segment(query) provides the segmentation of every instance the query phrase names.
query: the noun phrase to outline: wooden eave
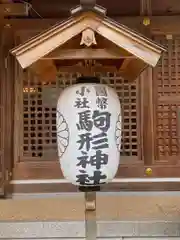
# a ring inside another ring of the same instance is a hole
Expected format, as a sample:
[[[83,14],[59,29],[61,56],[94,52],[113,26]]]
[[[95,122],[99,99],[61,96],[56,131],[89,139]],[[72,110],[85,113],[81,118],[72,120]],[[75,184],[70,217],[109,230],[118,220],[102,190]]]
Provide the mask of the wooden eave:
[[[165,48],[155,43],[151,40],[145,37],[125,26],[116,22],[109,18],[98,14],[93,12],[87,11],[89,12],[83,12],[78,15],[73,16],[65,21],[58,23],[54,26],[42,33],[34,37],[17,47],[10,51],[16,58],[20,64],[22,68],[26,68],[37,61],[50,53],[57,48],[60,47],[68,41],[88,28],[92,29],[92,30],[117,46],[125,50],[133,55],[144,63],[154,67],[157,63],[163,51],[165,51]]]

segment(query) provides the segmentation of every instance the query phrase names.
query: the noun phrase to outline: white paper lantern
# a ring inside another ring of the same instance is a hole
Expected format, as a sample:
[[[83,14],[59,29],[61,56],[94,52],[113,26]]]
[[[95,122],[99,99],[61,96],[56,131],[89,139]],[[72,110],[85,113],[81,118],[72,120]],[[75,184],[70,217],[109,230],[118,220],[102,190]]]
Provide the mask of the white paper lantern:
[[[58,100],[57,109],[57,132],[58,152],[61,168],[65,178],[75,185],[86,186],[97,186],[111,181],[114,177],[117,171],[120,159],[121,137],[121,112],[119,99],[115,91],[111,88],[102,84],[97,84],[90,83],[86,84],[77,84],[66,88],[61,94]]]

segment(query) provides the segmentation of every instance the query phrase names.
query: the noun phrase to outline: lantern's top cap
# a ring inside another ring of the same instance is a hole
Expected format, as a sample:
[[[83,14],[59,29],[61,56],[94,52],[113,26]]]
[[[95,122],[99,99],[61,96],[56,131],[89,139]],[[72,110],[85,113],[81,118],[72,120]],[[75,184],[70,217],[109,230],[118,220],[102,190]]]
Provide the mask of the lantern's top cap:
[[[82,77],[77,78],[76,83],[100,83],[100,79],[97,77],[96,77],[88,76],[90,77],[86,76],[82,76]]]

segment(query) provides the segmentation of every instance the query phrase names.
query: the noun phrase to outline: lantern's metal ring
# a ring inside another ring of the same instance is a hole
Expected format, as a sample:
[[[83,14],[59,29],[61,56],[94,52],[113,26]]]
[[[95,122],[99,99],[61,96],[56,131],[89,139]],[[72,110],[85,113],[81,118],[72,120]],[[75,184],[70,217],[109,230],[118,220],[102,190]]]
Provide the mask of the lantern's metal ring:
[[[58,154],[60,158],[65,152],[69,144],[69,130],[68,125],[63,115],[58,111],[57,112],[56,118],[57,124],[57,133],[58,149]]]

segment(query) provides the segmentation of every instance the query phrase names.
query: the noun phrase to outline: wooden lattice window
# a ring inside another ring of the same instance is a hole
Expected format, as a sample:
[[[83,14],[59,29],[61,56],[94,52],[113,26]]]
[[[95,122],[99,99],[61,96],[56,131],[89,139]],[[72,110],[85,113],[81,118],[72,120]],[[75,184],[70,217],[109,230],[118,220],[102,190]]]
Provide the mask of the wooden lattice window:
[[[121,102],[122,107],[123,123],[122,142],[121,155],[124,156],[137,156],[138,154],[138,135],[137,118],[138,120],[137,111],[137,102],[138,104],[137,97],[137,82],[129,83],[129,81],[124,79],[116,74],[110,73],[104,76],[101,76],[101,82],[107,84],[111,87],[115,89],[118,95]]]
[[[29,72],[24,79],[23,84],[23,109],[24,113],[23,118],[23,148],[22,159],[30,159],[57,160],[56,129],[56,109],[57,99],[61,91],[66,87],[74,83],[79,75],[70,73],[60,73],[57,77],[56,81],[47,83],[42,82],[31,73]],[[121,155],[124,156],[138,156],[138,139],[137,132],[138,134],[137,119],[137,92],[136,83],[130,83],[114,73],[109,73],[105,74],[100,74],[101,81],[116,89],[122,104],[123,122],[123,135]]]
[[[173,38],[168,40],[164,37],[160,36],[156,37],[156,41],[158,41],[166,47],[168,51],[163,56],[161,60],[155,70],[155,78],[157,95],[157,122],[157,131],[156,129],[157,137],[157,142],[156,146],[157,158],[160,160],[164,160],[170,157],[178,156],[180,152],[179,143],[178,125],[180,120],[177,116],[179,115],[180,101],[180,36],[173,36]]]

